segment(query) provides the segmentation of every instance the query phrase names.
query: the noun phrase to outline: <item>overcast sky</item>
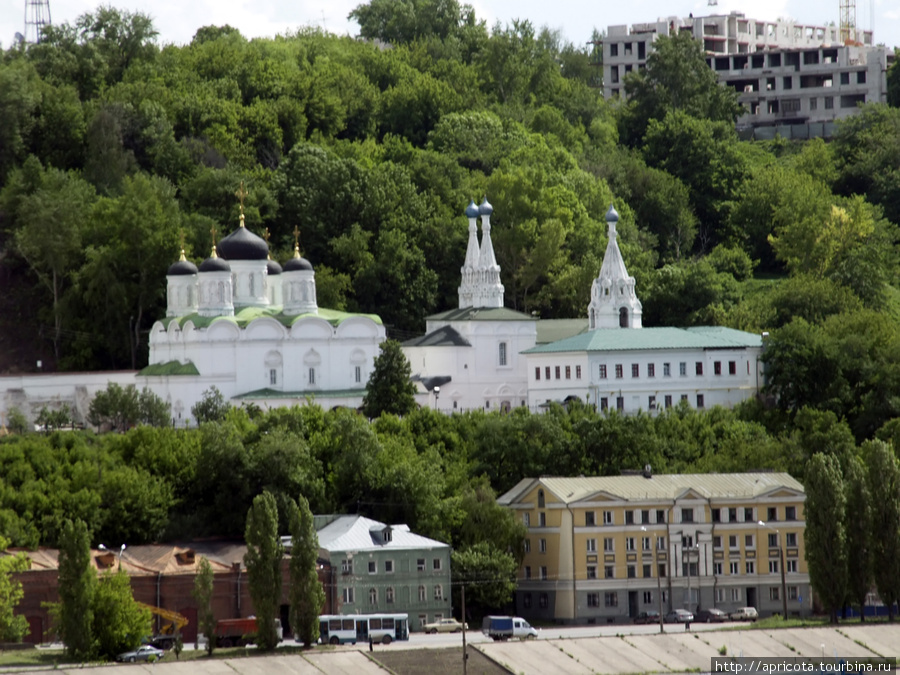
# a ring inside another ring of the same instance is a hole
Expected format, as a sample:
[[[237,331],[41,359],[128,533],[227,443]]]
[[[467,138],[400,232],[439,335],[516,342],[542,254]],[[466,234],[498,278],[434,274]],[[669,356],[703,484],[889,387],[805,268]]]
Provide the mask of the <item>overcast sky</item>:
[[[709,7],[706,0],[601,0],[592,2],[567,0],[475,0],[470,2],[475,8],[478,18],[486,20],[490,27],[497,21],[505,23],[515,18],[528,19],[537,27],[545,26],[560,30],[565,39],[576,44],[588,42],[594,27],[602,31],[609,25],[640,23],[674,15],[684,17],[691,13],[697,16],[716,13],[742,12],[750,18],[766,20],[789,18],[802,23],[822,25],[839,22],[839,0],[755,0],[751,1],[719,0],[717,7]],[[109,0],[102,2],[91,0],[49,0],[51,16],[54,23],[73,22],[78,16],[103,4],[150,14],[159,33],[159,43],[187,44],[198,28],[207,25],[229,25],[239,28],[246,37],[271,36],[309,25],[317,25],[337,34],[357,34],[358,26],[347,18],[348,13],[359,4],[360,0]],[[857,0],[857,24],[862,28],[874,30],[875,42],[900,47],[900,0]],[[11,44],[17,31],[24,33],[26,0],[0,0],[0,43],[5,48]]]

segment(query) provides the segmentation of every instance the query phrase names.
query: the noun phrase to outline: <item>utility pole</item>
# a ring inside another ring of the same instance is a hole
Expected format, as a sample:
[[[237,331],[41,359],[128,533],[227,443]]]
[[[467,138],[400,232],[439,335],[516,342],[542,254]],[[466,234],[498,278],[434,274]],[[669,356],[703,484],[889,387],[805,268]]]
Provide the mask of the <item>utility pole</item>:
[[[463,627],[462,631],[463,661],[463,675],[467,675],[467,657],[466,630],[466,615],[465,592],[465,584],[463,583],[461,587],[461,606],[462,616],[461,616]]]

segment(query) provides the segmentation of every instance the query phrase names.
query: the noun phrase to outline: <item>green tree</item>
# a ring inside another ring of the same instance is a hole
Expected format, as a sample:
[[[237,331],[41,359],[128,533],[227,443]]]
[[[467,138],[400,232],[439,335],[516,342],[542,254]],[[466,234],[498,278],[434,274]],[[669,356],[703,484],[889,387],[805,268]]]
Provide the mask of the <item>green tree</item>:
[[[812,457],[807,467],[805,484],[806,496],[805,512],[806,518],[805,543],[805,554],[809,571],[811,585],[829,614],[832,623],[837,623],[837,612],[843,604],[847,594],[847,565],[846,500],[840,466],[836,458],[819,453]]]
[[[407,43],[419,39],[434,37],[442,40],[456,33],[463,20],[463,9],[472,9],[466,5],[462,6],[455,0],[372,0],[368,3],[358,5],[349,13],[348,18],[356,21],[360,27],[360,36],[369,39],[377,39],[390,43]]]
[[[895,57],[894,62],[887,70],[887,102],[891,107],[900,108],[900,67],[896,64],[900,63],[900,48],[894,47],[894,53]]]
[[[141,423],[157,427],[163,427],[167,426],[172,422],[171,411],[171,404],[164,400],[149,389],[149,387],[145,387],[140,394],[138,400],[139,419]]]
[[[296,505],[291,510],[291,520],[290,527],[292,542],[290,566],[290,620],[292,631],[307,649],[314,644],[318,636],[318,617],[325,603],[325,593],[317,573],[318,539],[308,501],[301,494]]]
[[[375,358],[373,370],[368,382],[363,404],[364,414],[370,418],[375,418],[385,413],[400,415],[405,415],[412,411],[416,405],[414,396],[416,391],[415,385],[411,381],[411,367],[398,341],[388,339],[381,343],[379,355]]]
[[[866,444],[864,458],[867,470],[867,486],[871,507],[871,527],[869,536],[872,564],[872,575],[881,600],[888,608],[889,620],[893,621],[894,612],[893,607],[900,598],[900,524],[900,469],[896,455],[889,445],[881,441],[872,441]]]
[[[69,657],[83,661],[89,659],[95,654],[94,613],[94,597],[97,587],[97,579],[91,556],[88,529],[84,522],[80,520],[73,521],[69,520],[64,525],[60,534],[58,567],[59,571],[58,584],[60,602],[54,609],[56,628]]]
[[[198,570],[194,583],[192,595],[197,604],[197,612],[198,630],[207,636],[206,650],[208,655],[212,655],[215,648],[215,640],[214,635],[216,624],[216,619],[212,607],[212,602],[214,590],[214,574],[209,561],[206,557],[202,557],[198,566]]]
[[[92,400],[89,407],[88,419],[95,427],[102,427],[107,426],[111,430],[122,432],[135,425],[140,417],[139,395],[134,385],[128,385],[124,388],[116,382],[110,382],[105,390],[99,391]]]
[[[20,643],[28,631],[28,623],[25,616],[15,614],[15,609],[24,597],[22,582],[13,579],[13,574],[25,571],[30,568],[30,561],[24,553],[0,557],[0,641],[7,643]],[[0,550],[6,551],[10,543],[8,539],[0,535]]]
[[[282,576],[281,567],[283,555],[283,549],[278,532],[278,514],[275,500],[270,493],[264,492],[256,497],[247,515],[245,538],[248,547],[243,561],[247,568],[249,588],[257,618],[257,646],[264,651],[271,651],[277,647],[280,637],[277,633],[275,621],[279,610],[282,588]]]
[[[844,484],[846,495],[846,521],[848,580],[848,600],[859,608],[861,621],[865,621],[865,600],[872,587],[872,568],[873,562],[871,553],[872,507],[865,467],[859,457],[851,456],[847,462],[844,472]]]
[[[30,430],[31,426],[29,424],[27,419],[20,409],[13,407],[8,410],[7,427],[10,432],[17,434],[23,434]]]
[[[118,654],[136,649],[140,645],[143,638],[152,633],[152,613],[134,600],[129,575],[120,567],[116,573],[106,572],[97,584],[92,602],[93,614],[93,631],[96,641],[98,655],[107,659],[114,659]]]
[[[634,147],[641,143],[650,120],[662,120],[670,113],[683,112],[693,117],[732,124],[743,111],[738,101],[737,92],[732,88],[719,85],[717,75],[707,64],[702,42],[695,40],[689,32],[680,32],[672,36],[661,36],[653,44],[653,49],[647,60],[646,68],[635,71],[625,77],[625,90],[629,101],[620,121],[620,134],[625,143]]]
[[[519,563],[511,553],[500,550],[488,541],[482,541],[460,551],[454,550],[451,554],[451,562],[453,573],[454,597],[454,605],[459,606],[458,586],[464,585],[466,589],[466,598],[467,614],[470,609],[476,615],[503,608],[511,602],[516,586],[516,577]]]
[[[217,387],[213,386],[202,393],[201,400],[191,407],[191,412],[198,424],[209,422],[219,422],[224,420],[231,407],[224,399],[224,397]]]

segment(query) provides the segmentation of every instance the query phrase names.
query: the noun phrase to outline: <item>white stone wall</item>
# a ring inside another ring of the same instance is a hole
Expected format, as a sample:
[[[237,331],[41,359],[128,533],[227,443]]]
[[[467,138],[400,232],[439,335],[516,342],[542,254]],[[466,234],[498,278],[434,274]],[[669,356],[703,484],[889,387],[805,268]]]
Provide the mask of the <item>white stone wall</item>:
[[[650,397],[655,397],[655,410],[664,409],[666,395],[672,396],[672,405],[677,405],[685,394],[691,407],[698,407],[698,394],[703,396],[703,408],[717,406],[730,407],[755,395],[762,384],[762,366],[759,360],[761,350],[757,348],[706,350],[699,349],[564,353],[544,353],[528,355],[529,406],[535,408],[549,401],[562,402],[570,394],[601,407],[602,399],[606,399],[609,409],[616,409],[618,396],[623,398],[624,412],[629,414],[650,410]],[[600,365],[606,365],[606,378],[600,378]],[[653,363],[655,371],[653,378],[648,375],[648,366]],[[696,375],[697,362],[702,364],[703,375]],[[729,374],[729,362],[735,363],[735,375]],[[632,367],[637,364],[639,377],[632,377]],[[622,367],[622,378],[616,377],[616,365]],[[680,364],[685,363],[685,376],[680,375]],[[716,361],[720,364],[720,375],[715,374]],[[670,365],[668,377],[664,374],[666,362]],[[570,378],[566,378],[566,366],[570,367]],[[577,377],[577,367],[581,367],[581,378]],[[534,372],[540,368],[540,381]],[[550,368],[550,380],[545,376]]]

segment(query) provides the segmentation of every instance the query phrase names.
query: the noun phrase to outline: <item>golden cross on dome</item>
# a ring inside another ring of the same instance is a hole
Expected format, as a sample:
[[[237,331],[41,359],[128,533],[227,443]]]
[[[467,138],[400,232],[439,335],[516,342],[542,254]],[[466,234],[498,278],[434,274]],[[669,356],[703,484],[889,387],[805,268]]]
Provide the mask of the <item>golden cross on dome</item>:
[[[215,246],[216,242],[216,230],[215,226],[210,227],[210,231],[212,238],[213,246]]]
[[[294,254],[294,258],[300,258],[299,247],[299,238],[300,232],[296,224],[293,233],[295,241]]]
[[[248,194],[244,187],[244,182],[241,180],[239,189],[234,194],[239,198],[240,208],[240,226],[244,228],[244,201]]]

